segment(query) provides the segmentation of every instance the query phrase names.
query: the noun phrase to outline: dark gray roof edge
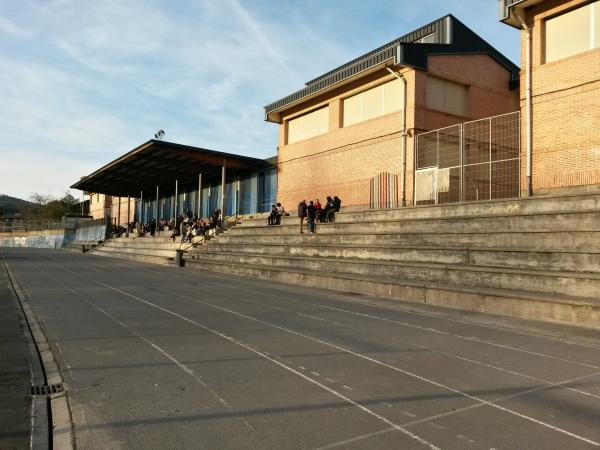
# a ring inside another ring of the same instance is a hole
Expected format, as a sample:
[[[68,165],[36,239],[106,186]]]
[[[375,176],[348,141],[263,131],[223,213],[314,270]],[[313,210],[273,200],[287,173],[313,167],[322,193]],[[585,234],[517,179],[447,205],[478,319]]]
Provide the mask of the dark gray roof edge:
[[[330,76],[339,71],[356,64],[363,60],[367,59],[373,55],[383,51],[391,47],[395,47],[401,43],[410,43],[434,32],[438,29],[443,27],[445,21],[452,17],[452,15],[448,14],[402,36],[360,56],[344,64],[321,75],[314,79],[307,82],[305,86],[309,86],[321,80]]]
[[[422,27],[320,76],[307,83],[306,87],[268,105],[264,107],[268,120],[268,114],[303,98],[321,91],[386,61],[393,60],[393,64],[405,65],[426,70],[427,66],[427,57],[434,48],[436,54],[455,54],[486,53],[503,66],[511,73],[509,88],[514,89],[518,84],[520,68],[512,62],[472,30],[451,14],[449,14]],[[414,40],[433,33],[437,33],[436,37],[439,43],[433,44],[415,44]],[[410,37],[412,42],[405,42]]]
[[[272,165],[272,163],[266,159],[255,158],[246,156],[229,153],[192,146],[153,139],[151,139],[109,162],[88,175],[81,178],[69,188],[79,189],[78,185],[93,177],[119,162],[155,144],[161,145],[161,146],[195,151],[207,153],[215,156],[219,156],[225,158],[233,158],[250,162],[260,165]]]

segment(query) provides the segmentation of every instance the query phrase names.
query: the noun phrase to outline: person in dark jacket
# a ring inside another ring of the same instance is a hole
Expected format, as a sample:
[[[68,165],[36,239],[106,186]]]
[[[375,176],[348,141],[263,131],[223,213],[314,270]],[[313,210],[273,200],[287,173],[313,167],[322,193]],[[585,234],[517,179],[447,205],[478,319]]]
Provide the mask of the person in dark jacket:
[[[277,212],[278,214],[277,208],[275,204],[273,204],[272,207],[270,214],[268,217],[268,225],[274,225],[276,224],[277,216]]]
[[[300,226],[300,233],[303,233],[303,225],[305,217],[307,217],[307,205],[305,200],[303,200],[299,203],[298,208],[298,214]]]
[[[308,205],[306,209],[307,213],[307,217],[308,231],[313,234],[316,233],[316,223],[318,211],[312,200],[311,200]]]

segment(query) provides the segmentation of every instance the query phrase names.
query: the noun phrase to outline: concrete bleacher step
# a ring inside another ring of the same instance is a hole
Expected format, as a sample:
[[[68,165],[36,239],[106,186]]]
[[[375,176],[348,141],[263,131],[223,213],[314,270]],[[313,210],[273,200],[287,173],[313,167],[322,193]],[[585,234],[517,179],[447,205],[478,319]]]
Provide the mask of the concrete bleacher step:
[[[478,266],[505,267],[554,271],[600,272],[600,251],[536,251],[514,248],[509,250],[502,248],[460,248],[421,246],[361,245],[344,244],[334,245],[317,244],[309,242],[293,244],[238,243],[234,242],[224,243],[217,242],[211,245],[199,247],[198,252],[205,252],[249,254],[272,256],[294,256],[399,262],[409,262],[471,265]]]
[[[301,269],[251,263],[217,261],[209,259],[188,260],[187,267],[256,278],[352,293],[380,296],[404,301],[423,303],[465,310],[504,315],[595,328],[600,324],[600,300],[596,297],[571,297],[549,293],[521,291],[517,289],[505,289],[481,287],[477,284],[448,284],[410,279],[377,275],[365,275]]]
[[[143,254],[151,256],[155,256],[171,258],[175,255],[175,249],[163,249],[147,248],[143,249],[127,247],[123,247],[109,246],[105,245],[96,248],[95,251],[105,253],[120,253],[139,254]]]
[[[97,256],[111,257],[115,258],[126,259],[136,261],[156,264],[163,265],[169,265],[173,264],[173,258],[169,258],[162,256],[151,255],[145,254],[135,253],[113,252],[94,251],[93,254]]]
[[[341,222],[318,224],[317,232],[321,234],[328,234],[344,232],[364,233],[383,232],[422,232],[426,230],[430,232],[462,233],[471,232],[481,233],[513,230],[546,232],[551,231],[575,230],[582,231],[600,231],[600,212],[571,212],[573,213],[514,215],[470,217],[423,218],[415,219],[398,219],[381,221]],[[231,236],[260,231],[264,235],[299,234],[299,225],[283,223],[279,226],[269,226],[265,224],[243,224],[228,231]]]
[[[504,199],[488,201],[479,201],[451,204],[418,206],[416,207],[410,206],[402,208],[378,209],[361,208],[357,210],[342,207],[341,211],[336,214],[336,222],[348,222],[379,221],[413,219],[433,219],[462,217],[509,216],[565,213],[578,212],[600,212],[600,196],[596,192],[586,194],[567,194],[556,197],[537,197],[517,199]],[[262,225],[267,223],[267,216],[245,219],[241,225]],[[298,218],[293,214],[282,218],[281,224],[298,224]]]
[[[412,245],[444,247],[450,247],[505,248],[527,248],[531,250],[600,250],[600,231],[594,232],[569,231],[539,232],[516,231],[502,232],[472,233],[421,232],[381,233],[355,233],[351,232],[308,235],[299,233],[282,235],[264,234],[259,230],[252,233],[247,233],[231,236],[228,232],[221,235],[213,242],[217,244],[222,243],[290,245],[302,245],[308,243],[316,245],[387,245],[391,246]]]
[[[312,258],[288,256],[273,256],[257,254],[203,252],[201,256],[202,260],[209,260],[232,264],[257,265],[268,267],[307,270],[325,273],[340,273],[357,276],[376,274],[383,277],[434,282],[449,285],[455,284],[477,286],[496,289],[515,289],[523,291],[548,293],[578,297],[594,297],[600,292],[600,274],[562,271],[548,271],[528,269],[513,269],[506,267],[495,267],[408,262],[394,262],[367,260],[358,260],[334,258]],[[190,256],[198,258],[199,253],[194,253]]]

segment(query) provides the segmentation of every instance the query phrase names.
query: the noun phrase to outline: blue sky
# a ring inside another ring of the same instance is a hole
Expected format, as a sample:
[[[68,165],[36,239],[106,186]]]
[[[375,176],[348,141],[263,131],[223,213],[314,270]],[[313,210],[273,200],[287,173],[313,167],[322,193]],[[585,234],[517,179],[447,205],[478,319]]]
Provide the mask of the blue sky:
[[[38,0],[0,0],[0,193],[28,199],[32,192],[59,195],[79,178],[151,138],[156,130],[164,129],[168,141],[258,157],[276,155],[278,126],[264,121],[263,106],[301,88],[305,82],[345,62],[450,12],[519,65],[519,32],[499,22],[497,0],[462,0],[456,3],[442,0],[269,0]]]

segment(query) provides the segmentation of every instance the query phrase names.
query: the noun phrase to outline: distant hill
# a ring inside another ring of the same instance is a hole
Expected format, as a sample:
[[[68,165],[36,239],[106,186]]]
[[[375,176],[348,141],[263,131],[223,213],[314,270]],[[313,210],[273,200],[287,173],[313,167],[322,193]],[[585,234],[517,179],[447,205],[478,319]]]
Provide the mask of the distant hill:
[[[27,210],[33,208],[34,204],[28,201],[6,195],[0,194],[0,216],[5,215],[19,213],[25,213]]]

